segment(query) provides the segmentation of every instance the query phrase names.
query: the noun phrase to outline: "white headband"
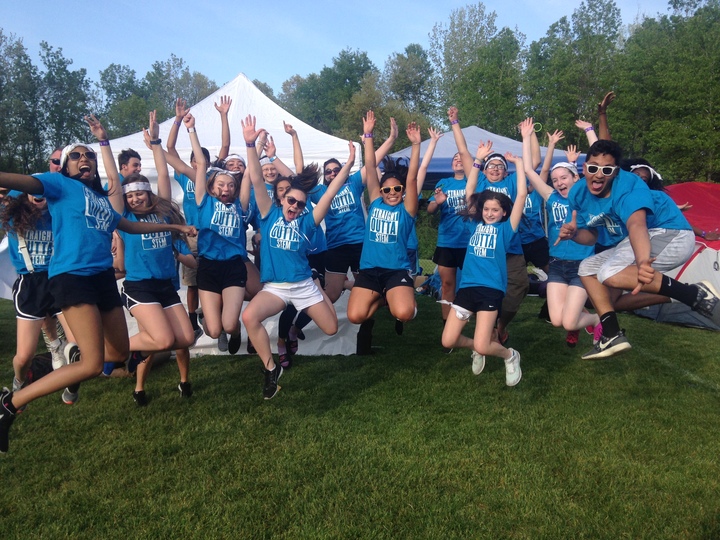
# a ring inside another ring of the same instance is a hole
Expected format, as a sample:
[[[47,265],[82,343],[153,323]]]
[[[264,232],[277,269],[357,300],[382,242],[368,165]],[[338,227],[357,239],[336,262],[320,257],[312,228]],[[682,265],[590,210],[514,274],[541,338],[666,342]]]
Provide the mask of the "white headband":
[[[651,166],[643,164],[636,164],[638,165],[633,165],[630,167],[630,171],[633,172],[637,169],[640,168],[645,168],[649,170],[651,174],[652,175],[656,176],[659,180],[663,180],[659,173],[652,168]]]
[[[139,191],[153,191],[149,182],[131,182],[133,183],[126,184],[122,186],[123,194],[126,194],[130,192]]]

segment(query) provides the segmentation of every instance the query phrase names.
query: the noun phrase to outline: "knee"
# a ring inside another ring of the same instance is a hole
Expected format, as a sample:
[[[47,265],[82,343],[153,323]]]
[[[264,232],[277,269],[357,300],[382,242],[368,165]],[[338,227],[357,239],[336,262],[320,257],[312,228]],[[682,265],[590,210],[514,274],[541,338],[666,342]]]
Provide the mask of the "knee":
[[[444,332],[441,339],[441,343],[443,347],[448,348],[454,348],[456,339],[452,336],[448,335]]]
[[[413,319],[415,314],[414,306],[404,306],[401,308],[396,310],[392,310],[392,315],[397,319],[402,322],[407,322]]]
[[[327,335],[331,336],[336,334],[338,330],[338,326],[337,323],[334,323],[334,324],[327,328],[325,332]]]
[[[361,324],[368,318],[360,313],[354,310],[348,310],[347,315],[348,320],[353,324]]]

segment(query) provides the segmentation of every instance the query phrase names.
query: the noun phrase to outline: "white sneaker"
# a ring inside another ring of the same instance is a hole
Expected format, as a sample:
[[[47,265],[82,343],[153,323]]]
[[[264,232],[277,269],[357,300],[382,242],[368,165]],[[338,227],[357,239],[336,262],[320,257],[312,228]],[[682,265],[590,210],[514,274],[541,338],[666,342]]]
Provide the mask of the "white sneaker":
[[[59,346],[56,348],[49,348],[51,355],[51,359],[53,370],[58,369],[66,364],[66,359],[64,355],[64,350],[66,343],[61,341]]]
[[[471,355],[472,361],[472,373],[475,375],[480,375],[484,369],[485,365],[485,356],[480,354],[476,351],[473,350]]]
[[[547,281],[548,277],[546,273],[541,269],[537,267],[531,263],[527,263],[527,271],[529,274],[533,274],[537,276],[538,280],[542,282]]]
[[[72,405],[76,403],[80,394],[76,391],[75,393],[71,392],[69,388],[65,388],[62,394],[62,400],[65,404]]]
[[[520,366],[520,362],[521,358],[519,353],[515,350],[511,348],[512,355],[510,359],[505,359],[506,375],[506,385],[511,387],[517,385],[520,381],[522,377],[522,372]]]

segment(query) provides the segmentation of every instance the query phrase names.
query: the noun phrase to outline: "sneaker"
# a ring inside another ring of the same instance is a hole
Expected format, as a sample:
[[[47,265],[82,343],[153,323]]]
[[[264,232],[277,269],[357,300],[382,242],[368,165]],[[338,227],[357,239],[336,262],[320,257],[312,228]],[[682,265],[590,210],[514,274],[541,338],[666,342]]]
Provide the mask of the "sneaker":
[[[273,398],[281,388],[277,383],[283,372],[283,369],[281,365],[276,365],[274,370],[265,370],[265,380],[263,392],[264,399],[268,400]]]
[[[192,387],[190,382],[189,381],[187,382],[180,382],[178,385],[178,389],[180,392],[181,397],[188,398],[192,396],[193,392]]]
[[[80,360],[80,350],[76,343],[67,342],[63,349],[63,353],[65,360],[66,364],[74,363]]]
[[[138,407],[143,407],[147,405],[148,401],[147,396],[144,390],[140,390],[142,391],[134,391],[133,394],[133,399]]]
[[[53,370],[58,369],[66,364],[66,359],[63,352],[67,343],[61,342],[59,346],[55,347],[48,347],[51,354],[51,359]]]
[[[402,321],[396,319],[395,324],[395,331],[397,335],[402,335],[404,330],[404,325]]]
[[[627,350],[631,349],[631,345],[625,336],[624,330],[620,330],[616,336],[610,337],[600,336],[599,340],[590,351],[582,355],[582,359],[595,359],[607,357],[620,353]]]
[[[199,325],[198,327],[194,329],[194,344],[197,343],[197,342],[204,333],[202,328]]]
[[[237,336],[231,336],[228,342],[227,351],[231,354],[235,354],[239,351],[241,343],[241,335],[239,332]]]
[[[475,375],[480,375],[484,369],[485,365],[485,356],[480,354],[473,350],[471,355],[472,361],[472,373]]]
[[[506,385],[512,387],[518,384],[522,377],[522,372],[520,366],[521,358],[519,352],[513,349],[508,349],[513,353],[510,359],[505,360],[506,374]]]
[[[575,330],[576,331],[568,331],[566,337],[566,343],[568,347],[572,348],[576,347],[577,344],[579,339],[579,331]]]
[[[4,387],[0,393],[0,453],[7,453],[9,446],[9,431],[11,426],[15,419],[16,415],[10,412],[6,405],[7,401],[12,399],[12,392]]]
[[[595,330],[595,326],[593,325],[589,325],[585,327],[585,332],[589,335],[594,335]]]
[[[283,354],[279,354],[279,363],[282,367],[285,371],[286,370],[292,367],[293,358],[291,353],[289,351]]]
[[[79,396],[79,392],[72,392],[70,388],[65,388],[62,394],[62,400],[65,404],[70,405],[74,405],[78,400]]]
[[[226,333],[225,332],[221,332],[217,342],[218,347],[219,351],[223,352],[227,352],[228,350],[228,337]]]
[[[139,364],[145,361],[145,359],[140,351],[135,351],[131,353],[127,363],[127,371],[132,374],[135,373]]]
[[[602,332],[603,328],[601,323],[599,323],[594,327],[593,332],[593,345],[597,344],[600,340],[602,337]]]
[[[527,274],[533,274],[537,276],[538,280],[542,282],[547,281],[548,277],[546,273],[541,269],[537,267],[531,263],[527,263]]]
[[[257,354],[257,352],[249,338],[248,337],[247,349],[247,353],[252,355]]]
[[[710,282],[706,281],[702,281],[694,285],[698,288],[697,298],[692,308],[693,310],[705,317],[712,320],[716,325],[720,325],[720,310],[719,295]]]

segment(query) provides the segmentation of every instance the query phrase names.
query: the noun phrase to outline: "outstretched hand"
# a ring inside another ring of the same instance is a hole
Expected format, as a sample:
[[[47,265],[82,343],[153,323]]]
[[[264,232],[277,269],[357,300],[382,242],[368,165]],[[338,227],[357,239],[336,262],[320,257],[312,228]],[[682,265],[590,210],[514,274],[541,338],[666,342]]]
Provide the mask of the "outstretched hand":
[[[413,144],[421,144],[421,134],[420,129],[416,122],[411,122],[407,127],[406,134],[412,145]]]
[[[435,142],[437,142],[444,134],[443,132],[437,131],[431,127],[429,127],[428,130],[429,135],[431,140]]]
[[[263,130],[256,130],[256,119],[253,115],[249,115],[243,120],[241,120],[241,124],[243,132],[243,136],[245,140],[246,144],[254,144],[259,136]]]
[[[476,154],[475,159],[482,161],[488,156],[492,153],[493,141],[489,140],[486,142],[480,141]]]
[[[183,118],[183,122],[187,129],[190,129],[195,127],[195,119],[193,115],[188,111],[184,117]]]
[[[558,245],[560,241],[565,240],[569,240],[575,237],[577,233],[577,211],[573,209],[572,216],[570,222],[564,223],[561,228],[559,232],[558,237],[553,245]]]
[[[222,115],[227,115],[230,107],[232,103],[232,99],[228,96],[221,96],[220,100],[220,104],[214,103],[216,110]]]
[[[276,156],[277,151],[276,146],[274,142],[273,137],[268,135],[267,140],[264,147],[265,155],[269,158]]]
[[[616,96],[612,90],[605,95],[600,103],[598,103],[598,113],[605,113],[608,106],[615,100]]]
[[[176,101],[175,108],[176,114],[176,118],[184,118],[189,111],[186,101],[182,98],[177,98]]]
[[[453,106],[452,106],[447,110],[448,118],[451,123],[456,122],[459,120],[458,115],[458,111],[457,107]]]
[[[398,137],[399,133],[399,129],[396,121],[394,117],[390,117],[390,133],[389,138],[396,140]]]
[[[349,163],[354,164],[356,155],[356,147],[355,145],[352,141],[348,141],[349,154],[347,163]]]
[[[569,145],[565,151],[566,160],[570,163],[576,163],[580,155],[580,153],[577,149],[576,145]]]
[[[560,140],[564,139],[564,132],[560,130],[556,130],[551,134],[548,132],[547,134],[549,142],[549,144],[555,146]]]
[[[286,124],[284,120],[283,123],[284,131],[292,137],[296,136],[298,132],[294,129],[292,125],[288,124]]]
[[[369,110],[363,118],[363,134],[369,134],[373,133],[376,121],[374,113],[372,110]]]
[[[518,127],[523,138],[530,137],[534,132],[534,123],[532,118],[526,118],[520,123]]]
[[[148,131],[150,136],[152,140],[157,140],[159,137],[159,125],[156,120],[156,111],[154,110],[149,112],[149,121],[148,125],[149,125]]]
[[[588,131],[588,128],[593,128],[593,127],[592,123],[582,120],[583,119],[579,119],[575,121],[575,126],[584,131]]]
[[[87,122],[92,134],[97,140],[102,141],[107,140],[107,134],[105,129],[97,118],[92,114],[91,114],[84,117],[85,121]]]

